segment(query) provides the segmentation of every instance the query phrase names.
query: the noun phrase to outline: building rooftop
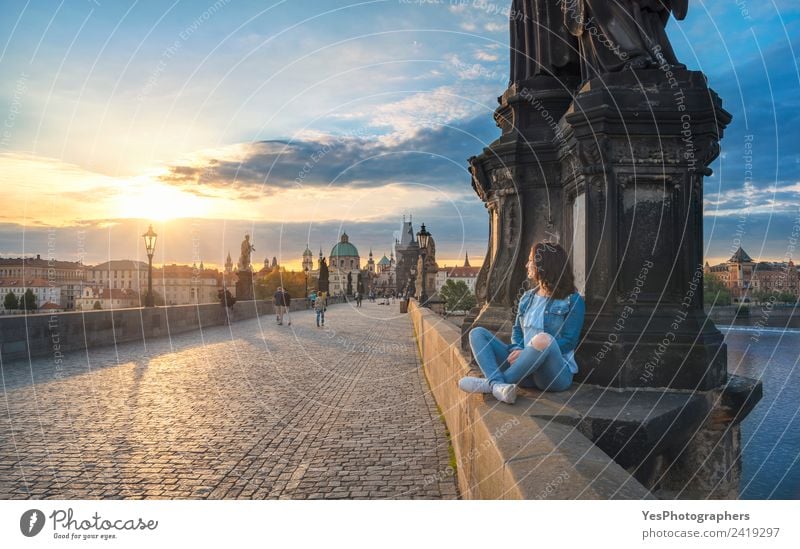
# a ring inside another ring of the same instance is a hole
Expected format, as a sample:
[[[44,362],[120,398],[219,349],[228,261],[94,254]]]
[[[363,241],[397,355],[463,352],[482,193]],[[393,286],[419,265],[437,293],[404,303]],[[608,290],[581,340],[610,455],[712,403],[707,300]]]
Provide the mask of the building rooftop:
[[[749,256],[740,246],[729,260],[729,262],[734,263],[743,263],[754,262]]]
[[[337,257],[360,257],[357,248],[349,242],[349,238],[346,232],[343,232],[338,243],[334,245],[329,256],[330,258]]]
[[[80,262],[42,259],[39,253],[34,257],[0,258],[0,266],[19,265],[23,264],[26,267],[40,267],[62,269],[83,269],[86,267]]]
[[[50,287],[51,285],[50,281],[40,278],[26,279],[14,278],[0,279],[0,287],[12,287],[31,288]],[[55,284],[54,282],[53,287],[60,287],[60,284]]]
[[[111,260],[88,268],[91,270],[97,271],[120,270],[148,270],[148,264],[142,261],[126,260]]]
[[[461,266],[459,267],[453,267],[445,269],[448,273],[448,278],[470,278],[477,277],[480,271],[480,267]]]

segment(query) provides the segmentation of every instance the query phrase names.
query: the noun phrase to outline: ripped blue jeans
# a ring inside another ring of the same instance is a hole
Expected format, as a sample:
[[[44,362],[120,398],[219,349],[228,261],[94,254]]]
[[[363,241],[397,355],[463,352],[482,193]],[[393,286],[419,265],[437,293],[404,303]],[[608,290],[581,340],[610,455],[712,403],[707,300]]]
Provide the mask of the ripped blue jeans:
[[[485,377],[494,383],[518,384],[522,380],[531,376],[534,384],[539,390],[556,392],[566,390],[571,386],[573,377],[568,364],[564,359],[554,338],[550,337],[550,344],[543,350],[539,350],[530,345],[523,349],[513,364],[509,364],[507,346],[490,331],[482,327],[476,327],[469,332],[469,341],[474,357]]]

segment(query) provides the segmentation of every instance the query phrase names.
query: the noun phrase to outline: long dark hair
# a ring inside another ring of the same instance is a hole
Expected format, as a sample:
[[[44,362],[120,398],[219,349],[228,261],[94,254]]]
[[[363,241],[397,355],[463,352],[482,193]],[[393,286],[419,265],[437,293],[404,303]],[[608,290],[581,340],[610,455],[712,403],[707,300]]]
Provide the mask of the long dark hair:
[[[558,244],[546,242],[539,242],[533,246],[532,251],[538,282],[541,287],[555,299],[563,299],[575,292],[574,277],[569,257],[565,250]]]

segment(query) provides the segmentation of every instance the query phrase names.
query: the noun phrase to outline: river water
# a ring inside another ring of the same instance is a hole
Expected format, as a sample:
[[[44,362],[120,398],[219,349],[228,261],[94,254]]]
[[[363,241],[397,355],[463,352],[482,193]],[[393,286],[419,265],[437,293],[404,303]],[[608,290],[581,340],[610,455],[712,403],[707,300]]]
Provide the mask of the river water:
[[[800,499],[800,328],[765,327],[759,328],[744,325],[726,326],[719,322],[718,327],[722,332],[728,345],[728,372],[762,380],[764,397],[742,424],[742,479],[740,489],[742,499]]]

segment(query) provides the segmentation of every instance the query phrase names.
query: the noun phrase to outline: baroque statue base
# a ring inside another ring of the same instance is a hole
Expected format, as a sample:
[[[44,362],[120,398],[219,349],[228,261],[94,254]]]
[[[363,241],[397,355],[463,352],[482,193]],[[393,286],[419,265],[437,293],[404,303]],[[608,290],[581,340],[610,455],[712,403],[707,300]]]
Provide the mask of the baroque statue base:
[[[237,301],[249,301],[254,299],[253,284],[253,273],[249,271],[239,271],[237,274],[238,280],[236,284],[236,297]]]

